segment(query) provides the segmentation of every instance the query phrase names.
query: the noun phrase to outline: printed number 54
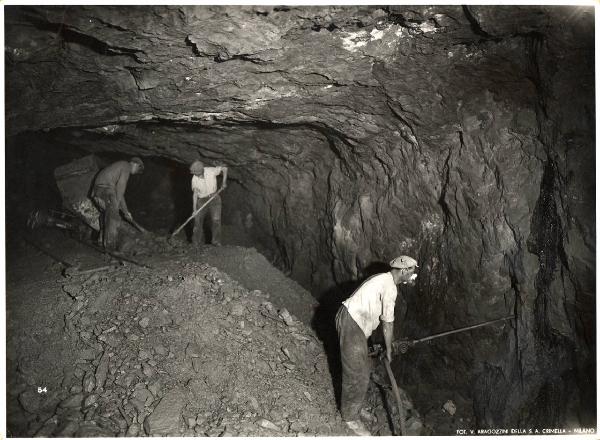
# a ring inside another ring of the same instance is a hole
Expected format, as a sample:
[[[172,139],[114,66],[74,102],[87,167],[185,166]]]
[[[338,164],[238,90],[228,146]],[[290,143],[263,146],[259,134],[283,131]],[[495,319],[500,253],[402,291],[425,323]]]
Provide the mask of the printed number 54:
[[[38,393],[47,393],[47,387],[38,387]]]

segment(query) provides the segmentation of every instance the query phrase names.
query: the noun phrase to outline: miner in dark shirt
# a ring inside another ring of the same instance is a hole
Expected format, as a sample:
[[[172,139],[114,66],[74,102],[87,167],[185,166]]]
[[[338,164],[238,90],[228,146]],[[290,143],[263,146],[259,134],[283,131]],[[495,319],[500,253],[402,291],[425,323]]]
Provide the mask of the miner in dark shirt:
[[[103,213],[101,220],[101,233],[102,243],[105,249],[110,250],[116,250],[118,237],[118,233],[121,221],[119,211],[122,211],[124,218],[139,229],[143,230],[134,220],[127,207],[124,195],[130,174],[138,174],[143,172],[144,166],[142,160],[136,156],[128,161],[118,161],[101,170],[95,178],[92,194],[92,198]]]

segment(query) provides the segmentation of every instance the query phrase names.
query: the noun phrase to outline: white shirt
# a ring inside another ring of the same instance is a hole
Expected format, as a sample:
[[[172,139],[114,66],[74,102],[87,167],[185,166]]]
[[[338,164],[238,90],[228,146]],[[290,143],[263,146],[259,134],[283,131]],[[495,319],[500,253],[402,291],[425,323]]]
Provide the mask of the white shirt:
[[[343,303],[354,320],[363,331],[366,337],[369,337],[378,326],[380,321],[390,322],[394,322],[394,310],[397,293],[397,289],[393,277],[390,272],[371,276]]]
[[[193,175],[191,184],[192,190],[196,195],[196,197],[200,198],[209,197],[214,194],[217,190],[217,177],[222,171],[221,165],[216,167],[204,167],[204,176]]]

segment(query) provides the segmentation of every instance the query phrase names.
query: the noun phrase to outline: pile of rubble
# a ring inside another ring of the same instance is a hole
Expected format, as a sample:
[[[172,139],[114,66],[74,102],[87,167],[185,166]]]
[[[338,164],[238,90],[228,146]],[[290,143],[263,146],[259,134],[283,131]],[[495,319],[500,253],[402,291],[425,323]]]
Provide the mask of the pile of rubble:
[[[66,370],[61,398],[55,412],[34,435],[39,436],[82,437],[93,436],[196,435],[219,436],[339,435],[348,433],[337,412],[325,354],[314,333],[284,309],[279,309],[269,302],[266,294],[257,290],[249,291],[207,264],[190,263],[172,269],[150,270],[128,265],[89,274],[76,275],[63,284],[62,290],[73,298],[72,308],[65,318],[65,330],[80,351],[78,360]]]
[[[89,437],[94,436],[312,436],[351,435],[337,411],[331,372],[323,345],[306,323],[297,318],[297,310],[311,310],[313,300],[292,296],[281,280],[263,290],[249,290],[220,270],[194,257],[195,251],[173,244],[168,247],[159,239],[153,247],[139,247],[138,258],[143,255],[154,268],[111,262],[87,270],[71,269],[46,282],[47,293],[64,304],[53,320],[64,314],[63,329],[53,328],[49,337],[61,339],[56,355],[51,370],[59,373],[45,392],[35,392],[41,377],[25,370],[41,367],[20,353],[10,357],[21,360],[9,392],[25,413],[16,415],[11,402],[11,419],[19,422],[19,436]],[[392,435],[392,421],[398,418],[385,374],[374,359],[374,379],[362,417],[374,435]],[[231,247],[227,252],[227,261],[246,261],[245,265],[268,276],[267,262],[245,249]],[[421,419],[403,393],[404,406],[407,411],[407,434],[417,435],[423,431]],[[248,276],[241,273],[236,275],[240,279]]]

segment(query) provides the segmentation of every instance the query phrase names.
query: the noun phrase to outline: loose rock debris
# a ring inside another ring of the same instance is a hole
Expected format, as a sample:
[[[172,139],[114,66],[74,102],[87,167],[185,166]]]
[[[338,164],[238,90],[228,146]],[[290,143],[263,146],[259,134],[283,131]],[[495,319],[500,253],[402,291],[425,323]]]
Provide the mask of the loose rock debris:
[[[132,265],[113,265],[110,269],[60,278],[56,291],[71,303],[64,317],[64,335],[76,352],[75,361],[65,368],[60,389],[52,391],[51,396],[39,394],[24,384],[17,398],[29,421],[27,432],[18,433],[24,436],[86,437],[91,436],[311,436],[350,435],[337,410],[327,357],[314,332],[285,308],[270,302],[268,293],[247,289],[210,264],[174,258],[153,266],[161,268],[152,270]],[[379,391],[373,385],[363,418],[374,434],[391,435],[389,420]],[[423,427],[415,411],[412,415],[411,432],[417,435]]]
[[[132,266],[122,266],[107,273],[94,273],[87,277],[65,279],[60,289],[74,300],[65,318],[65,331],[79,350],[79,357],[64,379],[54,414],[29,435],[67,436],[222,435],[242,436],[348,434],[336,410],[330,378],[320,373],[327,371],[326,358],[313,332],[287,314],[284,322],[275,308],[258,289],[250,292],[207,264],[189,264],[183,268],[152,271]],[[33,391],[25,391],[18,398],[24,409],[34,413],[40,396]]]

